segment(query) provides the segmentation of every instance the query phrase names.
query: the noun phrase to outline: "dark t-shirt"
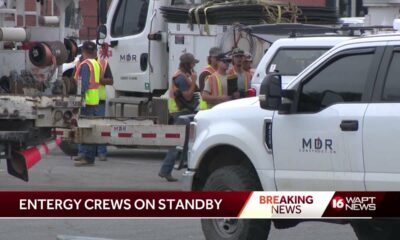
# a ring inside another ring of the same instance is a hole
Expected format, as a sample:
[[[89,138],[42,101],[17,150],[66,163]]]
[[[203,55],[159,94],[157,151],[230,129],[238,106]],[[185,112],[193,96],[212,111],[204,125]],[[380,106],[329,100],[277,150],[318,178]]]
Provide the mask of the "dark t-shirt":
[[[178,75],[175,80],[175,84],[179,90],[183,92],[188,90],[189,88],[189,86],[186,80],[186,77],[183,75]]]
[[[202,92],[203,91],[206,77],[211,75],[211,73],[207,71],[204,71],[200,74],[199,79],[199,84],[200,92]]]
[[[190,111],[191,112],[195,112],[197,107],[198,107],[199,102],[198,98],[197,98],[193,96],[191,100],[189,101],[184,98],[182,94],[182,92],[189,90],[190,87],[186,80],[186,77],[183,75],[178,75],[175,79],[175,84],[178,89],[179,90],[175,92],[175,98],[179,109],[181,110],[185,109]]]
[[[110,66],[109,65],[108,63],[104,73],[104,78],[113,78],[113,77]]]

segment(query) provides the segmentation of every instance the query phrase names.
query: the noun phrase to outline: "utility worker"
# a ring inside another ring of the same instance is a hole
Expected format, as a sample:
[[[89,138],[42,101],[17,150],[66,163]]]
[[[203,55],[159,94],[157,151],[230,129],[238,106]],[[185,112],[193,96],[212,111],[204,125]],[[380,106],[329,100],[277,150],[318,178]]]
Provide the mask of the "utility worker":
[[[184,124],[179,118],[179,116],[196,113],[200,109],[202,108],[203,104],[200,98],[200,94],[196,94],[197,87],[196,83],[197,75],[194,70],[194,66],[199,62],[191,53],[185,53],[180,56],[180,63],[178,69],[172,78],[172,83],[169,90],[169,95],[168,106],[171,119],[172,117],[173,124],[177,125]],[[161,168],[159,172],[159,177],[164,178],[170,182],[174,182],[178,180],[171,175],[176,160],[179,154],[177,150],[174,148],[169,150],[163,161]]]
[[[209,76],[206,81],[204,89],[202,94],[202,98],[206,101],[209,108],[214,106],[220,103],[241,97],[239,93],[236,89],[230,97],[228,94],[228,81],[234,80],[228,77],[230,77],[227,72],[231,59],[223,54],[221,54],[217,57],[218,63],[218,68],[216,72]]]
[[[202,92],[204,88],[204,85],[206,78],[215,72],[217,72],[216,71],[218,67],[218,63],[217,59],[218,55],[222,54],[222,50],[218,47],[212,47],[209,51],[209,55],[207,59],[208,65],[203,70],[200,74],[199,79],[199,84],[200,92]]]
[[[250,74],[251,78],[251,80],[254,74],[254,69],[252,68],[253,58],[251,53],[247,52],[245,52],[244,58],[243,65],[242,67],[245,72],[247,72],[247,74]]]
[[[232,56],[232,64],[233,66],[228,72],[229,75],[236,75],[238,80],[238,89],[240,93],[240,97],[246,97],[247,90],[251,87],[251,79],[252,77],[250,73],[243,70],[244,55],[244,51],[238,48],[234,48],[236,49],[233,49],[231,54]]]
[[[98,60],[98,61],[101,71],[100,75],[99,96],[99,103],[96,109],[95,115],[98,116],[105,117],[106,105],[107,94],[106,93],[106,85],[113,85],[113,77],[110,66],[109,65],[107,60],[102,58]],[[97,146],[97,154],[100,161],[106,161],[107,159],[107,149],[106,145],[102,144],[98,145]]]
[[[80,92],[83,97],[84,105],[81,110],[82,115],[89,116],[95,116],[95,112],[97,107],[99,103],[99,95],[100,71],[100,65],[96,59],[97,55],[97,47],[95,43],[89,41],[85,41],[82,46],[82,61],[76,70],[75,75],[75,79],[78,79],[78,92]],[[89,166],[94,165],[95,159],[96,150],[96,146],[92,145],[87,145],[81,144],[78,147],[79,156],[75,159],[75,166]]]

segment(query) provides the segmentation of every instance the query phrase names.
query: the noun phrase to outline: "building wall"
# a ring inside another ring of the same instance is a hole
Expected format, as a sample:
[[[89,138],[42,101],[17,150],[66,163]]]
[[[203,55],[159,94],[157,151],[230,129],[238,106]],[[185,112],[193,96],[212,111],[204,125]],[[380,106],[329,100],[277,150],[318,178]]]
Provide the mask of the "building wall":
[[[80,0],[80,5],[82,17],[82,26],[80,32],[80,38],[85,40],[90,39],[95,39],[96,35],[97,23],[97,0]]]
[[[82,22],[81,26],[80,35],[82,39],[94,39],[96,35],[97,19],[97,0],[80,0],[80,10],[82,17]],[[42,14],[47,15],[51,15],[51,0],[45,0],[42,9]],[[25,0],[25,5],[26,11],[35,11],[36,7],[36,1],[30,0]],[[35,25],[35,17],[31,16],[26,16],[26,25],[31,26]],[[23,25],[22,17],[18,17],[18,25],[21,26]],[[57,9],[55,6],[55,12],[57,15]]]
[[[51,0],[45,0],[44,3],[44,5],[42,7],[42,14],[47,15],[51,15]],[[25,5],[26,11],[35,11],[36,9],[36,1],[30,0],[25,0]],[[26,25],[29,26],[35,25],[35,21],[36,21],[34,16],[27,16],[26,19]],[[22,17],[18,17],[18,24],[19,26],[23,25],[23,21]]]

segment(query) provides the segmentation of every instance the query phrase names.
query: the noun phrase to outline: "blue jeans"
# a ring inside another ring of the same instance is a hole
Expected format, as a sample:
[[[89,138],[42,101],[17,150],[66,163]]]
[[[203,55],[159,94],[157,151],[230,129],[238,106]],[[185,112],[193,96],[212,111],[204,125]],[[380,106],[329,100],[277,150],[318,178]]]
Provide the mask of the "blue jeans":
[[[178,150],[175,149],[177,148],[173,148],[168,151],[164,159],[161,167],[160,172],[163,175],[171,175],[173,169],[175,164],[176,159],[178,158],[179,154]],[[185,122],[179,119],[179,116],[190,114],[189,112],[178,112],[180,113],[171,114],[173,118],[173,124],[176,125],[181,125],[185,124]]]
[[[95,160],[96,150],[96,146],[94,145],[81,144],[79,145],[78,146],[78,154],[85,157],[85,158],[88,162],[93,163]],[[87,106],[81,109],[81,114],[87,116],[95,116],[95,112],[96,108],[95,106]]]
[[[105,117],[106,104],[105,101],[101,101],[97,107],[96,108],[95,112],[95,116],[98,116]],[[104,158],[107,154],[107,146],[104,144],[100,144],[98,145],[97,146],[97,155],[100,156],[104,156]]]

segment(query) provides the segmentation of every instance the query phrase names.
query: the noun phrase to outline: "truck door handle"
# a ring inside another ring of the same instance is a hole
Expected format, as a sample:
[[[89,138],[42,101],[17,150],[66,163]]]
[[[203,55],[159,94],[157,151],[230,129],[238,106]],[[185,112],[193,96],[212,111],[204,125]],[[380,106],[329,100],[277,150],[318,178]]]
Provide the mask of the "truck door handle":
[[[113,40],[111,41],[110,42],[110,47],[113,48],[117,46],[119,42],[118,40]]]
[[[148,62],[148,53],[142,53],[140,56],[140,65],[141,71],[145,71],[147,70]]]
[[[358,120],[343,120],[340,125],[341,130],[344,131],[358,131]]]

